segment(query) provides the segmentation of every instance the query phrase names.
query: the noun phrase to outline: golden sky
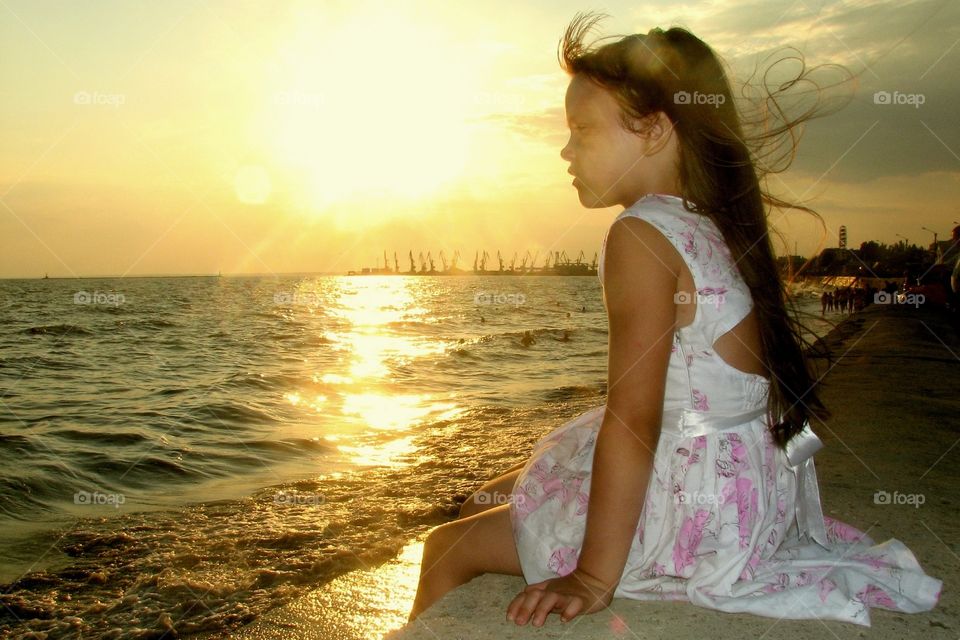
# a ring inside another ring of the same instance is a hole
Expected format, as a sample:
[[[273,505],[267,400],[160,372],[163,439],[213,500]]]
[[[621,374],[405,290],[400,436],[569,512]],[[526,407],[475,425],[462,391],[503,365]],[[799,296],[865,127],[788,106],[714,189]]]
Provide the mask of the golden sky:
[[[596,9],[608,12],[604,33],[645,32],[654,26],[683,25],[710,43],[741,77],[776,46],[793,45],[805,52],[808,63],[837,62],[863,73],[854,101],[836,116],[808,125],[795,166],[772,186],[783,196],[809,200],[827,221],[826,246],[835,246],[839,225],[846,225],[850,246],[870,239],[930,244],[935,229],[944,240],[960,216],[960,129],[957,124],[960,3],[940,0],[835,2],[755,0],[581,4],[564,1],[255,2],[203,0],[155,3],[0,0],[0,277],[344,271],[374,265],[385,249],[406,267],[406,252],[462,253],[461,265],[470,267],[476,250],[505,254],[556,251],[593,256],[618,209],[583,210],[559,154],[566,137],[562,100],[568,79],[557,66],[556,42],[576,11]],[[820,229],[805,213],[774,220],[803,256],[817,251]],[[891,105],[874,101],[876,91],[923,98]]]

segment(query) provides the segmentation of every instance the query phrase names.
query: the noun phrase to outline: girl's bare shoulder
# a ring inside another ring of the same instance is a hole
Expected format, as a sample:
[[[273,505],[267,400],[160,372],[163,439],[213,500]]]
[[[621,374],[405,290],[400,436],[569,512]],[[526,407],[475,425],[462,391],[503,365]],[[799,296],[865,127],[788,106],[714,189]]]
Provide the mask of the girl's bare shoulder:
[[[611,273],[615,269],[621,272],[644,268],[649,277],[651,270],[664,270],[675,278],[679,275],[682,263],[682,259],[672,240],[667,237],[668,230],[664,228],[664,223],[655,212],[637,211],[624,215],[630,210],[626,210],[610,225],[604,245],[603,268],[605,273]]]

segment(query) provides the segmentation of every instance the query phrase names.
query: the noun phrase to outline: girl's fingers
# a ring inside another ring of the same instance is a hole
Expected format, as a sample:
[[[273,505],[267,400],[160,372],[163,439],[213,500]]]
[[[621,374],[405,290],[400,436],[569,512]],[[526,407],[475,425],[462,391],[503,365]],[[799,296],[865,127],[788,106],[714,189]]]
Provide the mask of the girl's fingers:
[[[526,591],[518,593],[511,602],[508,606],[507,611],[507,619],[511,621],[515,618],[516,614],[526,597]]]
[[[583,605],[583,600],[579,597],[573,596],[569,601],[561,614],[561,622],[568,622],[581,612]]]
[[[512,611],[515,603],[517,599],[517,596],[515,596],[508,605],[506,609],[506,617],[507,621],[512,620],[513,615]]]
[[[545,621],[549,613],[557,608],[558,604],[567,597],[556,592],[546,592],[537,605],[531,617],[533,626],[541,626]]]
[[[507,611],[507,620],[515,621],[529,594],[543,593],[547,583],[551,581],[549,579],[540,582],[527,585],[511,602],[508,606]],[[536,604],[536,599],[534,602],[529,609]],[[524,624],[525,622],[518,622],[518,624]]]
[[[522,598],[514,612],[513,621],[520,625],[526,624],[529,619],[531,612],[533,612],[545,591],[541,590],[535,590],[521,594]]]

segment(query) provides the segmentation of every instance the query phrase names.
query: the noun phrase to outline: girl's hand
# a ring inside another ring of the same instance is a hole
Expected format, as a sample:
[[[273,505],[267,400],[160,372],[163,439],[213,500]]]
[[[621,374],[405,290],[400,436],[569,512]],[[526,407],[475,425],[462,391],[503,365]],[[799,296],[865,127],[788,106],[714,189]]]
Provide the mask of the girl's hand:
[[[590,614],[606,608],[611,602],[616,585],[609,585],[575,568],[575,570],[566,576],[528,585],[508,606],[507,619],[513,621],[518,625],[524,625],[531,619],[534,626],[542,626],[550,612],[561,613],[561,622],[568,622],[580,613]]]

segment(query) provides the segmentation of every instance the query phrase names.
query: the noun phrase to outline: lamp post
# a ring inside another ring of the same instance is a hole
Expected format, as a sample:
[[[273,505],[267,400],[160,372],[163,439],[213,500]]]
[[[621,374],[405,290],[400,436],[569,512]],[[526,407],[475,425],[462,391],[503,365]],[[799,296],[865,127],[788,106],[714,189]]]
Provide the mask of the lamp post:
[[[934,231],[924,226],[922,229],[926,230],[934,234],[934,245],[933,249],[934,257],[934,263],[937,264],[940,262],[939,248],[937,242],[937,232]]]
[[[902,238],[904,241],[904,250],[906,250],[908,242],[908,238],[905,237],[899,234],[894,234],[898,237]]]

